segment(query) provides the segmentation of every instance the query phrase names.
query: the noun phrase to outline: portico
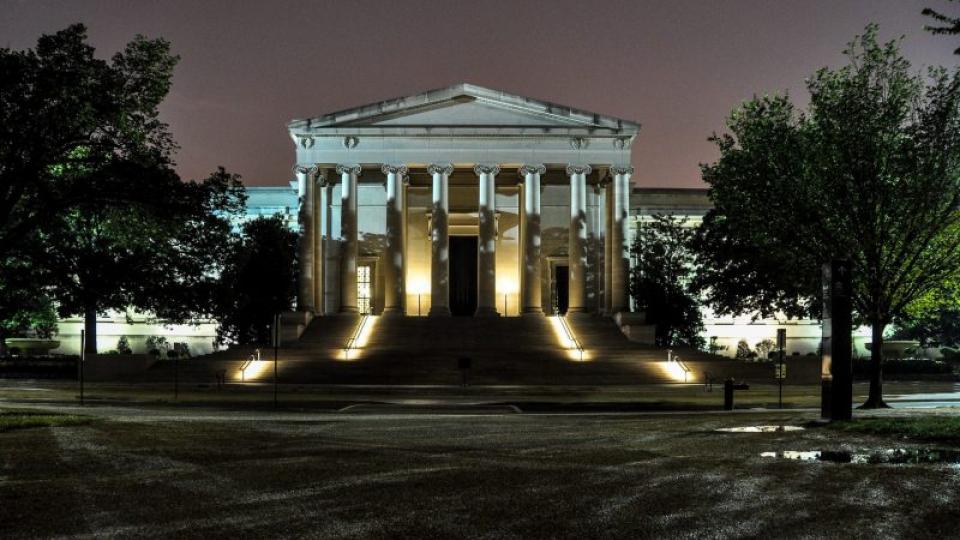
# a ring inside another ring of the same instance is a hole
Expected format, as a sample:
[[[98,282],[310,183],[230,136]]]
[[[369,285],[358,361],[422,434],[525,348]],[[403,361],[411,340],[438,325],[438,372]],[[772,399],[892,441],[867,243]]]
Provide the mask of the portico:
[[[630,152],[639,124],[466,84],[289,123],[289,130],[297,150],[296,174],[300,198],[301,241],[298,310],[318,315],[345,313],[446,317],[451,315],[496,316],[540,315],[553,312],[614,314],[628,312],[629,230]]]

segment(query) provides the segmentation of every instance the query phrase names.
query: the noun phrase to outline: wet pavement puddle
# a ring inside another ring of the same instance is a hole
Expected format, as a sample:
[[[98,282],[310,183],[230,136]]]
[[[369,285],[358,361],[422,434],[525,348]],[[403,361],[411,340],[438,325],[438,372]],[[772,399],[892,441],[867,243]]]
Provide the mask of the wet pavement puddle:
[[[763,458],[781,459],[808,462],[823,462],[849,464],[944,464],[960,466],[960,450],[953,449],[903,448],[890,449],[851,451],[834,451],[828,450],[763,452],[759,455]]]
[[[771,433],[786,432],[803,431],[805,428],[799,426],[785,425],[758,425],[754,426],[746,426],[722,428],[718,428],[714,431],[729,433]]]

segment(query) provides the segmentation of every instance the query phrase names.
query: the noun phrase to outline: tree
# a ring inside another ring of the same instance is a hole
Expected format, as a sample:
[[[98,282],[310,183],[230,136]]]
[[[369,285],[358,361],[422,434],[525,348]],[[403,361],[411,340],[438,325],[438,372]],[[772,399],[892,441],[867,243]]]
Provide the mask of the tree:
[[[45,262],[57,279],[53,291],[61,317],[81,313],[85,322],[85,350],[89,353],[97,353],[97,316],[109,310],[121,310],[131,307],[151,312],[166,322],[183,323],[193,318],[211,314],[215,279],[225,255],[230,232],[228,214],[240,212],[243,205],[242,187],[237,176],[221,169],[202,182],[182,182],[171,170],[159,170],[150,181],[151,189],[158,195],[148,204],[130,204],[120,207],[85,204],[74,208],[43,228],[47,252]]]
[[[935,35],[956,35],[960,34],[960,17],[952,17],[930,8],[926,8],[922,10],[922,15],[929,17],[936,21],[940,25],[936,26],[926,25],[924,29]],[[954,54],[960,54],[960,47],[954,51]],[[947,0],[952,2],[953,0]]]
[[[733,112],[727,123],[730,133],[711,138],[721,151],[719,161],[701,166],[715,206],[706,217],[696,244],[703,268],[698,285],[718,313],[783,312],[790,316],[818,312],[820,264],[835,258],[849,258],[854,266],[854,305],[859,317],[872,326],[870,394],[864,407],[885,407],[882,397],[882,347],[884,327],[913,302],[957,273],[960,263],[960,76],[940,68],[930,69],[926,77],[912,72],[896,41],[878,45],[873,24],[847,48],[849,64],[837,70],[821,69],[807,83],[811,103],[806,113],[797,112],[787,97],[756,97]]]
[[[655,341],[658,346],[667,347],[683,344],[696,348],[704,347],[704,340],[700,335],[704,328],[697,297],[689,288],[695,269],[695,258],[689,247],[694,234],[693,230],[686,226],[686,220],[679,220],[671,216],[656,215],[650,223],[643,223],[631,249],[637,263],[631,270],[629,289],[638,310],[646,312],[649,323],[655,325]]]
[[[897,339],[911,339],[918,340],[922,346],[957,346],[960,342],[960,279],[953,278],[909,304],[895,323],[896,330],[892,336]]]
[[[244,223],[240,234],[231,241],[220,278],[216,304],[216,317],[219,322],[218,343],[232,342],[241,344],[254,343],[269,343],[274,314],[291,310],[296,292],[297,272],[297,252],[298,234],[288,228],[282,216],[277,215],[270,217],[261,217]]]
[[[51,338],[57,328],[53,303],[47,294],[47,290],[40,285],[44,277],[27,265],[22,258],[9,256],[4,258],[0,256],[0,274],[5,278],[0,281],[0,356],[7,355],[6,338],[33,329],[39,338]]]
[[[177,57],[169,54],[169,42],[138,36],[108,62],[94,57],[94,48],[86,43],[86,28],[78,23],[52,35],[41,36],[35,50],[15,51],[0,48],[0,254],[8,254],[41,225],[66,210],[85,203],[114,204],[129,200],[149,201],[153,193],[137,183],[138,169],[164,160],[175,147],[163,123],[158,120],[158,106],[167,93]],[[99,175],[100,181],[90,184],[91,175]]]

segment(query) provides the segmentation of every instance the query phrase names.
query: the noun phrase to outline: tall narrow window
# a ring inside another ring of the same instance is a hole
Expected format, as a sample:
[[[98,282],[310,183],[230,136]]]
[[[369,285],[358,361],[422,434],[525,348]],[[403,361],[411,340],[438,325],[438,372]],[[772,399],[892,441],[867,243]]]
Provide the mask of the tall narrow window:
[[[357,267],[357,282],[358,292],[357,296],[358,304],[358,309],[360,314],[371,314],[372,312],[372,268],[366,265]]]

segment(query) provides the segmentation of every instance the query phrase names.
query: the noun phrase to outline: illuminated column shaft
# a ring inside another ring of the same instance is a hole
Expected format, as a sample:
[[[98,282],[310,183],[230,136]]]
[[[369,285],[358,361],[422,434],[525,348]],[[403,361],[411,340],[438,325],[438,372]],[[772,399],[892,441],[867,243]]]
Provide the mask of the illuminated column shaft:
[[[449,250],[448,227],[448,179],[453,170],[452,164],[433,164],[428,167],[428,171],[432,176],[432,206],[431,231],[431,306],[428,316],[450,316],[449,301]]]
[[[603,312],[607,315],[613,315],[612,302],[612,272],[611,272],[613,257],[612,233],[613,225],[613,206],[614,196],[612,183],[608,177],[604,187],[604,262],[603,269],[604,295],[604,307]]]
[[[385,287],[384,293],[385,297],[384,315],[398,315],[404,312],[403,306],[405,297],[404,284],[404,270],[403,217],[403,202],[402,198],[403,184],[403,175],[408,171],[404,165],[383,165],[382,170],[386,176],[386,249],[384,269]]]
[[[540,191],[540,175],[547,172],[543,164],[536,165],[525,165],[520,168],[520,173],[524,179],[524,220],[522,226],[523,263],[521,277],[521,289],[522,299],[521,310],[523,314],[542,314],[541,277],[541,214]]]
[[[611,313],[613,314],[629,310],[628,282],[630,259],[629,230],[629,215],[630,179],[634,168],[627,166],[618,166],[610,168],[613,175],[613,188],[612,225],[610,241],[612,246],[612,266],[609,272],[611,276]]]
[[[317,315],[325,313],[325,281],[324,276],[326,269],[326,244],[325,240],[328,234],[326,227],[326,217],[329,211],[327,187],[327,181],[325,176],[322,172],[318,171],[313,183],[315,187],[313,197],[314,204],[313,251],[314,268],[313,272],[314,286],[314,310]]]
[[[341,240],[342,244],[341,257],[341,303],[340,312],[353,313],[357,312],[357,267],[358,245],[357,194],[357,180],[362,168],[358,165],[350,166],[338,164],[336,169],[341,178]]]
[[[588,165],[580,166],[567,166],[567,172],[570,177],[570,220],[568,246],[569,284],[569,292],[568,313],[578,313],[586,311],[586,240],[587,236],[586,225],[586,175],[590,174],[592,168]]]
[[[299,257],[299,278],[297,302],[297,310],[313,312],[315,308],[314,302],[315,294],[314,269],[314,244],[315,218],[313,178],[316,169],[298,166],[294,169],[298,183],[298,193],[300,197],[300,205],[298,217],[301,231],[301,235],[298,247]]]
[[[478,237],[478,306],[476,312],[476,316],[497,316],[496,297],[496,244],[495,201],[495,177],[499,170],[498,165],[477,165],[474,169],[479,178],[479,207],[478,212],[479,218]]]

